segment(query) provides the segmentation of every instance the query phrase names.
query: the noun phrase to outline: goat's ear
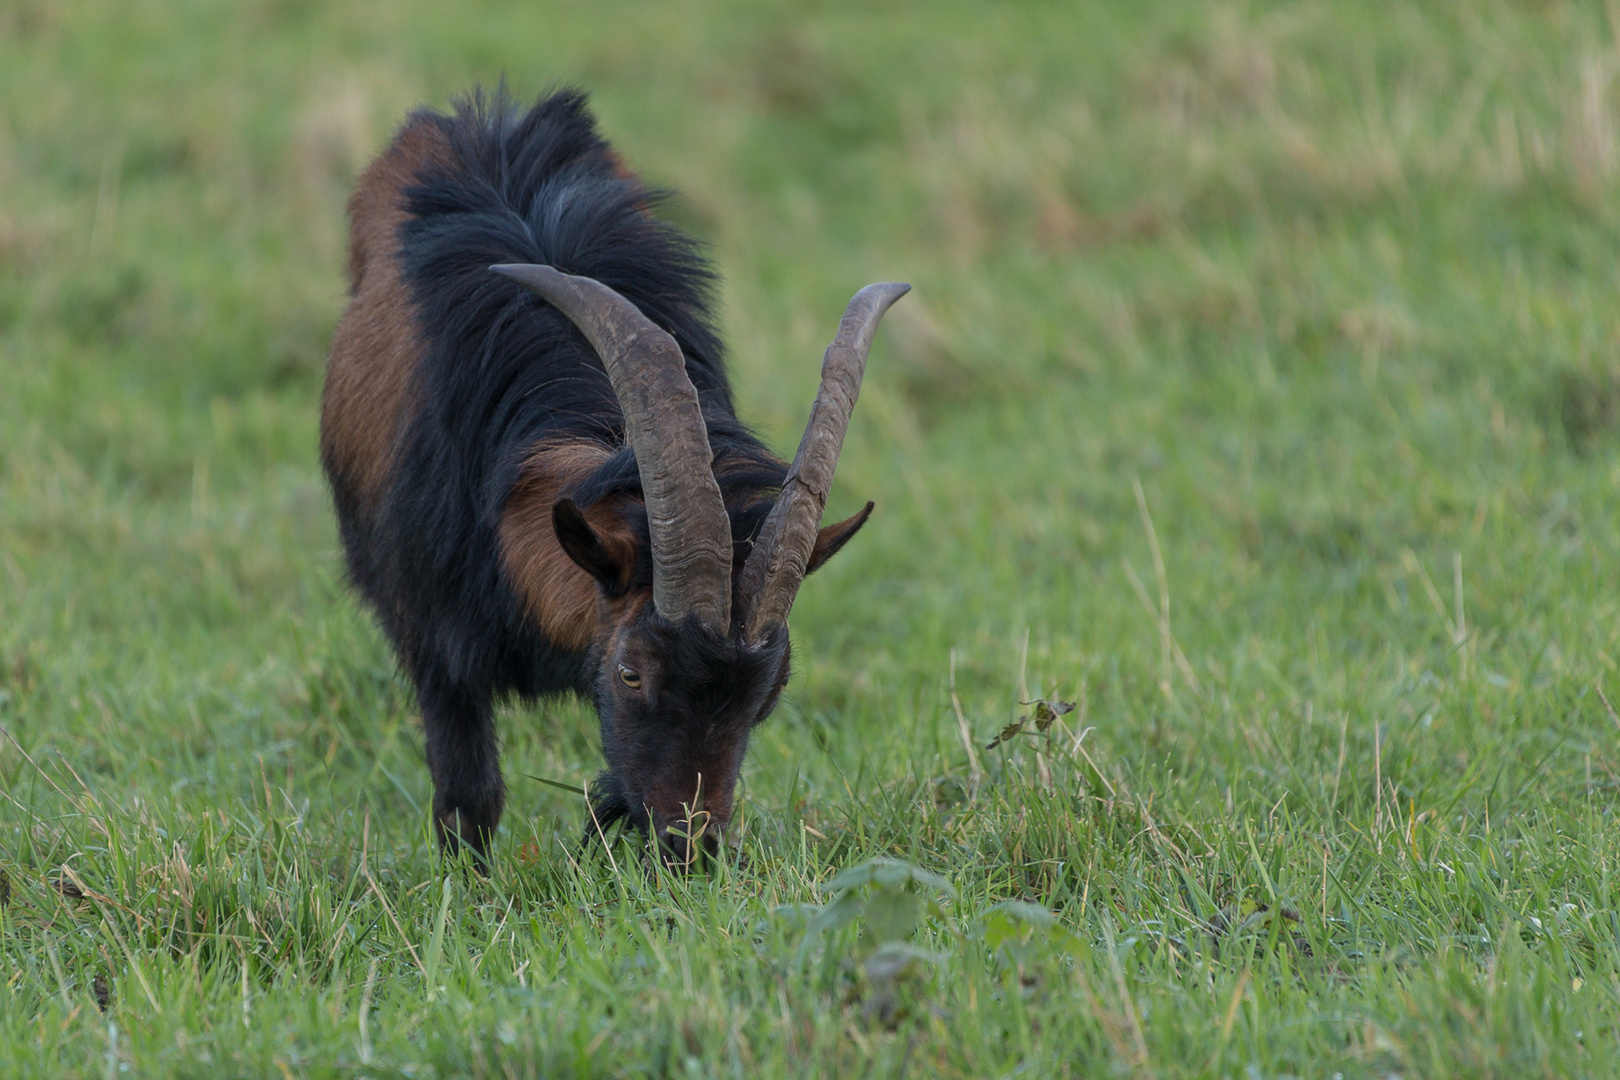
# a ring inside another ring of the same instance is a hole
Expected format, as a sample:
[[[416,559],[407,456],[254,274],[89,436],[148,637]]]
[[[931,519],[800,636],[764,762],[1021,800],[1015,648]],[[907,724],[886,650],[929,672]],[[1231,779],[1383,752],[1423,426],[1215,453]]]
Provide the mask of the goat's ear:
[[[572,561],[596,580],[610,596],[622,595],[629,587],[634,561],[634,548],[625,538],[596,530],[573,500],[565,498],[554,504],[552,517],[554,530],[560,546]]]
[[[806,574],[815,572],[836,554],[864,525],[874,509],[874,503],[869,501],[862,510],[852,517],[820,529],[807,566]]]

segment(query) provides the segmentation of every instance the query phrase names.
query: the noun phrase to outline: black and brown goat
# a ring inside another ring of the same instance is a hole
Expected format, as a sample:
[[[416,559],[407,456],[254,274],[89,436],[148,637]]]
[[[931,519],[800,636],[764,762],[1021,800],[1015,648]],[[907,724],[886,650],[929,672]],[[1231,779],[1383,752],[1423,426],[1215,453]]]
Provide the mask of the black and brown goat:
[[[595,699],[608,769],[598,780],[594,815],[602,828],[622,818],[657,835],[676,858],[691,859],[728,821],[750,731],[770,713],[789,675],[788,613],[800,584],[862,526],[871,510],[817,529],[878,319],[907,285],[872,284],[855,295],[823,363],[822,385],[793,465],[778,460],[736,419],[707,300],[714,276],[692,240],[650,213],[660,197],[627,172],[597,131],[581,94],[563,91],[520,112],[502,95],[463,102],[453,116],[417,111],[360,179],[351,201],[350,302],[334,334],[323,402],[320,442],[352,579],[376,611],[419,695],[440,841],[485,856],[505,802],[491,709],[494,696],[579,692]]]

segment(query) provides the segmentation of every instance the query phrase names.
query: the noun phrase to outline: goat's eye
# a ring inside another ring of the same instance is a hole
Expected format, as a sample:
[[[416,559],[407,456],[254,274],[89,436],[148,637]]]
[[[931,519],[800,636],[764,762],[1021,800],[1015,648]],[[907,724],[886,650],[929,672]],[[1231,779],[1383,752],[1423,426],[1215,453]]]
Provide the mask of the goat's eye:
[[[636,671],[620,663],[617,670],[620,681],[628,688],[632,690],[639,690],[642,684],[641,675]]]

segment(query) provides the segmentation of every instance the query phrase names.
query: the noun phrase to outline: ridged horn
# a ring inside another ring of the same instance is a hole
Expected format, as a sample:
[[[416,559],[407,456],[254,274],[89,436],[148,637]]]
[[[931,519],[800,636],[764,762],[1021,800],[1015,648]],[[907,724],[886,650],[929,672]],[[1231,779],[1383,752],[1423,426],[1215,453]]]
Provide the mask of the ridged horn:
[[[732,544],[729,519],[712,468],[712,452],[696,391],[685,371],[685,359],[676,341],[618,292],[596,280],[537,264],[500,264],[489,269],[532,290],[569,318],[581,331],[602,360],[623,414],[627,438],[636,456],[647,513],[654,566],[653,601],[658,614],[675,622],[692,613],[711,628],[725,634],[730,628]]]
[[[745,641],[758,642],[785,622],[807,570],[847,429],[859,391],[869,350],[879,322],[889,307],[911,289],[908,283],[871,283],[856,293],[848,305],[837,334],[824,356],[820,388],[799,446],[777,500],[760,531],[739,578],[738,595],[745,608],[744,623]]]

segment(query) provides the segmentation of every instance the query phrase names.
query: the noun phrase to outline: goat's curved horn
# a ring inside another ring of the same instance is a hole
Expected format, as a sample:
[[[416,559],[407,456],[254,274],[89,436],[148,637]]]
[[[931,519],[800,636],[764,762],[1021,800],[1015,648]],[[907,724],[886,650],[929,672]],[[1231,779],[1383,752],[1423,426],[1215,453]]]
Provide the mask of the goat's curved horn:
[[[759,642],[775,627],[784,624],[807,569],[847,428],[860,388],[868,353],[879,322],[888,308],[911,288],[905,283],[873,283],[860,290],[849,303],[835,339],[825,352],[820,388],[800,444],[776,502],[761,529],[738,582],[738,596],[747,609],[744,621],[746,641]]]
[[[654,565],[653,602],[660,615],[673,621],[694,613],[708,626],[724,634],[730,627],[732,547],[730,523],[712,468],[712,453],[697,393],[685,370],[685,359],[676,341],[617,291],[591,278],[566,274],[543,264],[501,264],[489,269],[529,288],[566,315],[578,327],[601,358],[619,402],[628,439],[636,457],[645,500]]]

